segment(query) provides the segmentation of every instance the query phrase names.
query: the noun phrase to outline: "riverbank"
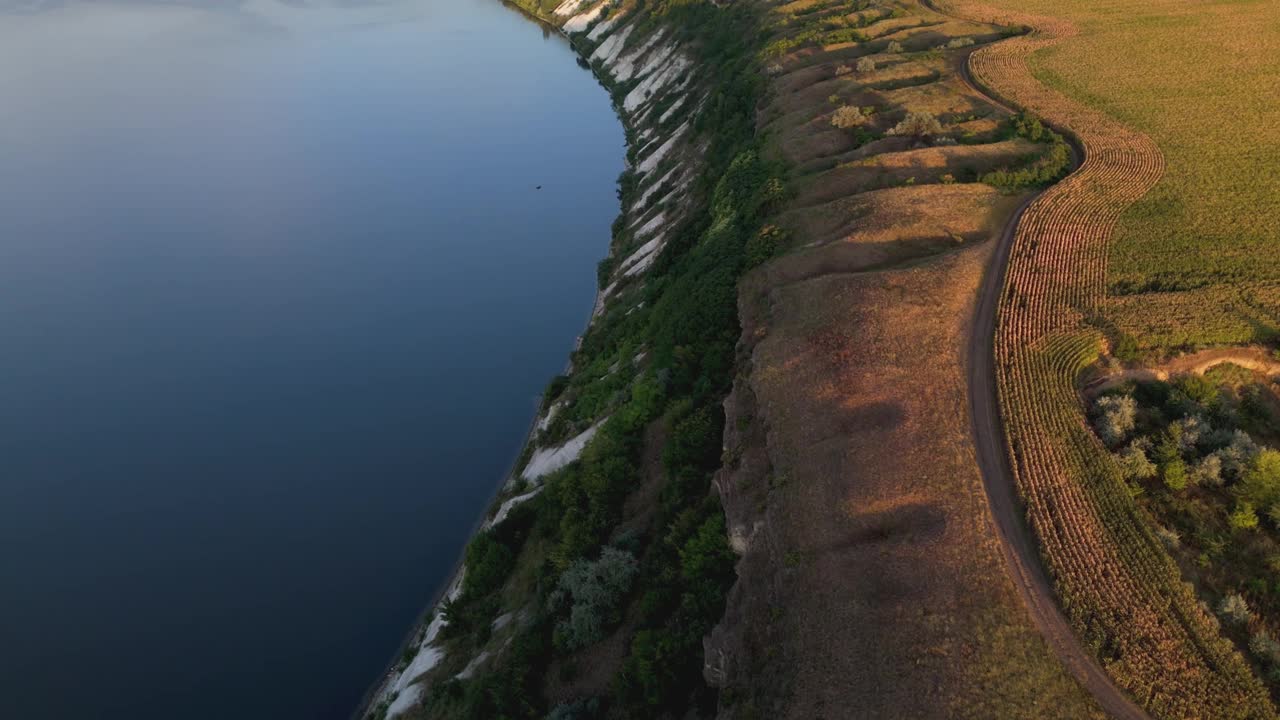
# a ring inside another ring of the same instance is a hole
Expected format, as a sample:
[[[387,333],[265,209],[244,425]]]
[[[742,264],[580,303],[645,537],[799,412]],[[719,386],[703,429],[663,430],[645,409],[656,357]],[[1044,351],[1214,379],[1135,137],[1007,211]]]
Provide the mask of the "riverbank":
[[[410,713],[425,701],[428,688],[445,682],[464,682],[501,660],[516,631],[528,622],[527,611],[518,607],[490,616],[481,639],[472,642],[473,627],[461,643],[455,636],[459,606],[468,606],[468,562],[487,538],[511,524],[507,519],[541,496],[547,483],[560,483],[582,453],[591,447],[598,431],[612,439],[620,409],[594,400],[585,407],[581,398],[599,396],[602,387],[623,388],[641,381],[649,369],[646,343],[632,343],[624,353],[613,353],[606,364],[592,343],[602,328],[645,312],[648,278],[675,232],[701,204],[689,191],[700,170],[701,153],[709,144],[695,140],[686,113],[697,108],[704,89],[685,72],[694,62],[674,41],[666,41],[664,28],[637,30],[630,7],[607,12],[605,3],[576,3],[571,1],[546,12],[533,5],[503,3],[565,37],[610,96],[628,137],[628,166],[619,182],[622,213],[615,224],[608,256],[601,262],[596,302],[564,375],[552,384],[532,424],[519,457],[503,480],[450,578],[408,635],[396,659],[367,695],[356,717],[395,717]],[[512,604],[519,606],[539,600],[513,595]]]

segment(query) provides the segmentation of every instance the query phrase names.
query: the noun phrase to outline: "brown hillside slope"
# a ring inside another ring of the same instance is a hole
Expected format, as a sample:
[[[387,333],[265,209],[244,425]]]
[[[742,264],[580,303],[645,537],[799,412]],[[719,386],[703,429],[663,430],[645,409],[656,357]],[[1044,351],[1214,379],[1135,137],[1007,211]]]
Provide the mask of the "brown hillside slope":
[[[914,2],[876,3],[860,43],[801,47],[777,58],[771,70],[773,96],[760,118],[777,154],[803,167],[793,208],[779,220],[794,238],[787,252],[749,274],[740,288],[740,373],[727,406],[726,468],[717,478],[740,563],[724,621],[707,642],[707,676],[723,688],[721,716],[733,718],[1088,718],[1102,715],[1035,632],[1001,558],[974,456],[966,394],[966,355],[975,301],[996,238],[1025,196],[954,178],[977,179],[969,166],[994,167],[1030,149],[1002,155],[1010,141],[996,133],[967,145],[937,147],[829,133],[833,99],[875,109],[869,124],[881,134],[910,111],[933,110],[951,135],[972,123],[1006,127],[1009,115],[956,80],[957,52],[888,53],[890,41],[922,52],[961,36],[989,41],[1001,36],[991,25],[950,20]],[[801,33],[804,21],[785,5],[774,9],[792,34]],[[913,168],[904,174],[869,180],[855,173],[870,168]],[[854,74],[837,71],[861,57],[875,58],[876,71]],[[860,154],[876,163],[854,168],[823,160]],[[921,89],[908,93],[882,83],[885,78],[913,78]]]

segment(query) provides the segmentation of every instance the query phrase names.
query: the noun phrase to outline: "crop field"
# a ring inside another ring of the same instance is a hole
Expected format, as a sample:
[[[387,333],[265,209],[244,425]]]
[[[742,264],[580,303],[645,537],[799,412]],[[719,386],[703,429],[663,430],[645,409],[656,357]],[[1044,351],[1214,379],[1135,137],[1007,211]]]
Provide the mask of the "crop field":
[[[1280,187],[1280,115],[1280,4],[1247,0],[1188,2],[1180,0],[995,0],[993,6],[1068,19],[1080,29],[1078,36],[1034,54],[1029,60],[1036,78],[1146,134],[1159,146],[1167,162],[1166,173],[1150,192],[1121,215],[1110,247],[1106,280],[1114,322],[1144,350],[1171,350],[1217,344],[1275,340],[1280,321]]]
[[[1093,21],[1126,25],[1126,5],[1154,6],[1160,3],[1044,3],[1007,1],[997,7],[958,1],[946,6],[959,15],[1029,27],[1034,33],[977,51],[970,64],[978,81],[1015,105],[1040,114],[1056,127],[1069,129],[1085,148],[1087,161],[1079,171],[1041,196],[1026,212],[1016,237],[998,319],[996,346],[1000,398],[1018,487],[1064,608],[1080,636],[1103,661],[1113,678],[1156,718],[1245,718],[1276,717],[1266,691],[1232,644],[1219,635],[1216,622],[1205,612],[1138,510],[1115,463],[1084,423],[1075,384],[1080,371],[1098,356],[1109,287],[1118,277],[1152,276],[1166,267],[1144,248],[1154,243],[1169,244],[1172,234],[1155,235],[1148,224],[1135,234],[1135,217],[1149,219],[1169,194],[1203,181],[1181,165],[1172,171],[1163,145],[1104,112],[1115,108],[1059,93],[1060,82],[1044,83],[1043,59],[1069,56],[1097,27],[1020,11],[1024,6],[1048,13],[1066,5],[1098,12]],[[1130,61],[1125,71],[1143,76],[1129,81],[1141,85],[1149,74],[1171,73],[1167,67],[1135,71]],[[1256,279],[1262,279],[1275,256],[1255,263]],[[1107,63],[1093,55],[1081,73]],[[1212,243],[1200,239],[1197,252],[1213,253]],[[1178,273],[1191,278],[1191,265],[1174,265]],[[1219,283],[1235,277],[1223,271],[1211,275]],[[1119,33],[1133,44],[1136,31]],[[1146,316],[1139,310],[1127,316],[1139,321]]]

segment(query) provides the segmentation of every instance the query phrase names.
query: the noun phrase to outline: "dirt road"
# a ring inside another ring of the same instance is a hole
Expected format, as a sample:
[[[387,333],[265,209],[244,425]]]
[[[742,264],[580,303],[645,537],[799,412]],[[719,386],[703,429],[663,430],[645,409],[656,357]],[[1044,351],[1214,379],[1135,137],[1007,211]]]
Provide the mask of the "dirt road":
[[[999,411],[994,362],[994,335],[997,309],[1017,223],[1034,197],[1028,199],[1015,213],[1002,235],[981,289],[970,341],[969,402],[977,457],[996,533],[1011,576],[1038,630],[1068,669],[1111,717],[1124,720],[1150,720],[1150,716],[1133,702],[1111,680],[1091,653],[1080,645],[1063,613],[1056,604],[1054,589],[1040,561],[1036,541],[1027,525],[1022,505],[1017,495]]]
[[[997,312],[1014,237],[1023,212],[1037,196],[1031,196],[1018,208],[1005,228],[981,288],[970,339],[969,402],[976,454],[993,522],[1010,575],[1039,632],[1069,670],[1109,716],[1122,720],[1151,720],[1150,716],[1113,683],[1091,652],[1082,647],[1057,603],[1054,589],[1041,561],[1036,541],[1027,523],[1017,491],[1000,414],[996,383],[994,342]],[[1012,111],[1004,102],[990,96],[973,80],[966,54],[960,62],[960,76],[967,85],[996,105]],[[1079,168],[1085,159],[1083,146],[1067,134],[1074,167]]]

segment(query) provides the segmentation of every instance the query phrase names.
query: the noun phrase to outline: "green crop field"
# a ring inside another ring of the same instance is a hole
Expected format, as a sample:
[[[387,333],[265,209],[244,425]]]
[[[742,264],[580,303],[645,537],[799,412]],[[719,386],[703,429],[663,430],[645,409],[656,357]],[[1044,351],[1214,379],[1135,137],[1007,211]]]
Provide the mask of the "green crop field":
[[[1280,323],[1280,172],[1280,3],[1263,0],[994,0],[997,7],[1064,18],[1076,24],[1081,34],[1031,57],[1032,70],[1041,81],[1150,135],[1165,156],[1167,171],[1159,184],[1121,217],[1110,251],[1107,280],[1112,319],[1144,348],[1174,348],[1275,339]]]

